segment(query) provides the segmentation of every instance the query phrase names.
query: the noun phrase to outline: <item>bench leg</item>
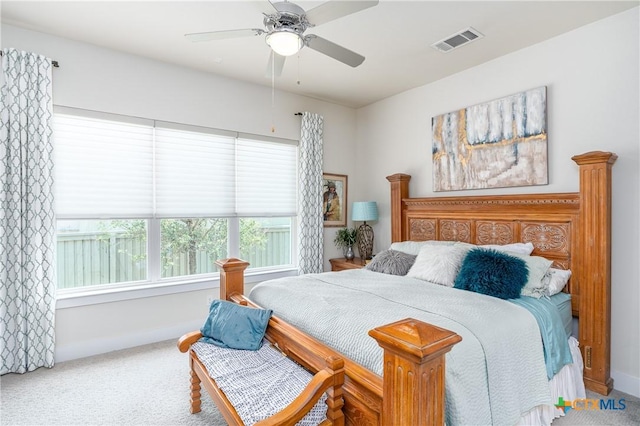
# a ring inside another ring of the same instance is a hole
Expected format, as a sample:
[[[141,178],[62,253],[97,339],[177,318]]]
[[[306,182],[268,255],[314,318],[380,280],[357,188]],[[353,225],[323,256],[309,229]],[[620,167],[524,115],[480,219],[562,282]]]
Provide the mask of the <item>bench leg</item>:
[[[193,363],[193,359],[190,357],[190,376],[191,374],[190,383],[191,381],[190,390],[190,413],[193,414],[197,413],[201,411],[201,381],[194,369]]]

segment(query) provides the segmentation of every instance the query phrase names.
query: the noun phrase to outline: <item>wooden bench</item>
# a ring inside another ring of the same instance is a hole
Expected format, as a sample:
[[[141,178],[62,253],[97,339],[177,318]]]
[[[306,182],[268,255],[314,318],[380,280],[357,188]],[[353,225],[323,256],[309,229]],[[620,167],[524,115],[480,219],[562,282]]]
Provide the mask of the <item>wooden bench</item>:
[[[254,423],[259,426],[276,425],[294,425],[310,412],[325,392],[327,393],[326,406],[327,404],[326,420],[320,424],[340,426],[344,425],[342,386],[344,382],[344,363],[342,359],[331,355],[326,360],[326,367],[317,372],[302,392],[287,406],[279,412],[264,420]],[[201,331],[195,331],[186,334],[180,338],[177,344],[180,351],[184,353],[189,351],[189,357],[191,380],[190,404],[191,403],[190,413],[197,413],[201,411],[201,385],[203,385],[229,425],[244,425],[243,421],[233,405],[212,377],[211,378],[205,365],[198,357],[192,347],[202,336]],[[271,319],[265,334],[266,339],[273,342],[272,335],[274,323]],[[236,351],[236,355],[241,353],[246,351]],[[224,349],[224,351],[235,351],[231,349]],[[304,369],[301,365],[295,366]]]

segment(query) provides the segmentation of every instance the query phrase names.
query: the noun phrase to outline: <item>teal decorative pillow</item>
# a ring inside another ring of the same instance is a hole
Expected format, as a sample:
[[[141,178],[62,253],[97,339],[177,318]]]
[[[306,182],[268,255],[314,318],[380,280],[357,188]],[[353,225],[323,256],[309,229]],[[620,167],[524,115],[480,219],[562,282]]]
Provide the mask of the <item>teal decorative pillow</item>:
[[[260,348],[270,318],[273,310],[258,309],[239,305],[231,302],[220,300],[214,300],[210,307],[209,315],[201,330],[203,336],[200,340],[225,348],[249,350],[256,350]]]
[[[519,298],[522,289],[528,281],[528,271],[525,261],[514,256],[491,249],[476,248],[469,251],[463,261],[459,272],[454,283],[454,288],[467,290],[503,299],[512,299]]]

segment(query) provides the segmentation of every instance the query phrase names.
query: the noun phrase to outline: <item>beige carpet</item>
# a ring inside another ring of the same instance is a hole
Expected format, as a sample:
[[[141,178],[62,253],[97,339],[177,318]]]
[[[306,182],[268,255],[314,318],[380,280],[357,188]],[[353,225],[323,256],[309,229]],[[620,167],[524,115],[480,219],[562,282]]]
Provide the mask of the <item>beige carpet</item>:
[[[24,375],[8,374],[0,377],[0,425],[195,425],[217,426],[226,424],[203,389],[202,413],[189,414],[189,375],[187,354],[179,353],[174,340],[58,364],[52,369],[42,368]],[[626,409],[617,411],[584,411],[570,410],[566,417],[554,421],[553,426],[577,425],[640,425],[640,402],[637,398],[615,391],[608,398],[625,399]],[[599,395],[589,393],[588,398],[601,399]]]
[[[175,340],[135,348],[58,364],[51,369],[42,368],[24,375],[10,374],[0,377],[0,390],[1,402],[0,425],[200,425],[221,426],[226,424],[203,389],[202,413],[189,414],[189,378],[188,355],[178,351]]]

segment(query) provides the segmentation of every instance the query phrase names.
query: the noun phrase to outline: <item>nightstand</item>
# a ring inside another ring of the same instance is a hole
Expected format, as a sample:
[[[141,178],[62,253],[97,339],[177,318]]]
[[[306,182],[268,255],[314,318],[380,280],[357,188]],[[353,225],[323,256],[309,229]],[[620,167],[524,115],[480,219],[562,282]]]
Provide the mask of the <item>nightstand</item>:
[[[352,260],[347,260],[343,257],[339,258],[335,258],[329,260],[331,264],[331,271],[340,271],[350,269],[360,269],[364,267],[361,258],[357,257]]]

